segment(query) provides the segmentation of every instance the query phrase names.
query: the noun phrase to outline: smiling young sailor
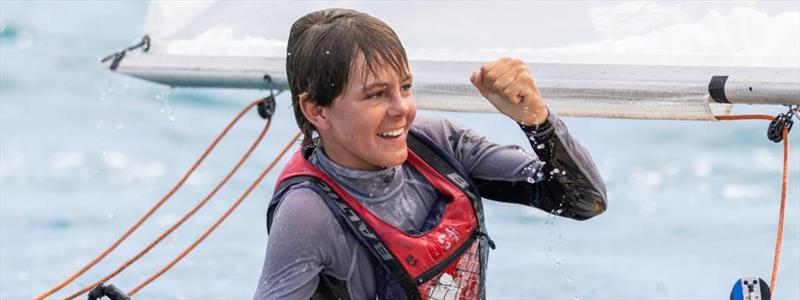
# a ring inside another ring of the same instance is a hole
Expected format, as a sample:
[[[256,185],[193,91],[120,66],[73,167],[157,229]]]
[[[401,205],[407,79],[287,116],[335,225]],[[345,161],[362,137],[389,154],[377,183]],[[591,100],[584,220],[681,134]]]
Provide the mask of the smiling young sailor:
[[[566,217],[583,220],[601,213],[606,209],[605,186],[588,153],[569,134],[563,122],[545,108],[530,73],[523,61],[504,58],[484,65],[469,78],[481,94],[501,112],[520,124],[521,130],[529,137],[534,153],[527,153],[518,146],[495,145],[468,129],[443,119],[417,117],[411,85],[413,81],[403,46],[392,29],[378,19],[353,10],[331,9],[310,13],[293,23],[288,41],[287,70],[295,116],[304,135],[303,148],[296,153],[280,175],[267,215],[269,236],[264,264],[255,299],[477,299],[485,297],[485,272],[489,248],[494,246],[484,227],[481,198],[536,207]]]

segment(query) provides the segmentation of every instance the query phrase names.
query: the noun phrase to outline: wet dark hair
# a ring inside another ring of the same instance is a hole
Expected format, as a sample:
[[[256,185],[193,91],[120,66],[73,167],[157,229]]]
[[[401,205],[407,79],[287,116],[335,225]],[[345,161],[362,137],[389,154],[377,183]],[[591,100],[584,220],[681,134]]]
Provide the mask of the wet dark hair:
[[[310,100],[323,107],[330,106],[335,98],[343,93],[356,60],[360,54],[364,56],[366,66],[364,77],[370,72],[375,73],[378,66],[387,65],[391,67],[399,74],[408,74],[408,63],[405,50],[396,34],[388,25],[376,18],[364,13],[348,9],[327,9],[310,13],[295,21],[290,30],[287,48],[286,71],[292,98],[293,109],[297,123],[304,135],[303,146],[313,146],[312,134],[316,128],[304,117],[299,104],[299,95],[306,91]]]

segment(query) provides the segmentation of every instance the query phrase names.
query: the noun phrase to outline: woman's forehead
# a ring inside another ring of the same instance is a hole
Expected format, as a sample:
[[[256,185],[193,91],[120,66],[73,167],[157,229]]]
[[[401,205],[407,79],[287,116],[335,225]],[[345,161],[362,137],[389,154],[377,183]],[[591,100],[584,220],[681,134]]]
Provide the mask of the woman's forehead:
[[[368,64],[364,55],[359,53],[353,63],[348,81],[348,86],[362,86],[371,85],[374,83],[388,83],[405,81],[411,79],[411,74],[406,64],[404,63],[400,70],[393,65],[378,57],[376,57],[372,64]]]

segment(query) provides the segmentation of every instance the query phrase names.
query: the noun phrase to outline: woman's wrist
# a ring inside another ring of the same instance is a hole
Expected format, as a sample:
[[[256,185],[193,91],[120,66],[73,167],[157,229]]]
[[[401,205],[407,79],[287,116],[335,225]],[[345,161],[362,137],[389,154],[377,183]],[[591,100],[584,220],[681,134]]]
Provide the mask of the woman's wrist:
[[[536,110],[531,113],[525,113],[517,119],[515,117],[515,121],[523,125],[530,126],[538,126],[546,122],[549,115],[549,111],[545,105],[539,105]]]

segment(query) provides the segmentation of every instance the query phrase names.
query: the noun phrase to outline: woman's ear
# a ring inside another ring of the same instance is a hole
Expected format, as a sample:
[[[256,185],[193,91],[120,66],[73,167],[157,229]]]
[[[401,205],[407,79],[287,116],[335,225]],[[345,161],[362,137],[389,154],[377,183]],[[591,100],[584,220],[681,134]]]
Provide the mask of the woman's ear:
[[[330,126],[329,120],[327,118],[324,113],[324,107],[320,106],[315,100],[310,98],[308,92],[304,92],[299,95],[299,102],[300,108],[306,119],[318,129],[328,129]]]

